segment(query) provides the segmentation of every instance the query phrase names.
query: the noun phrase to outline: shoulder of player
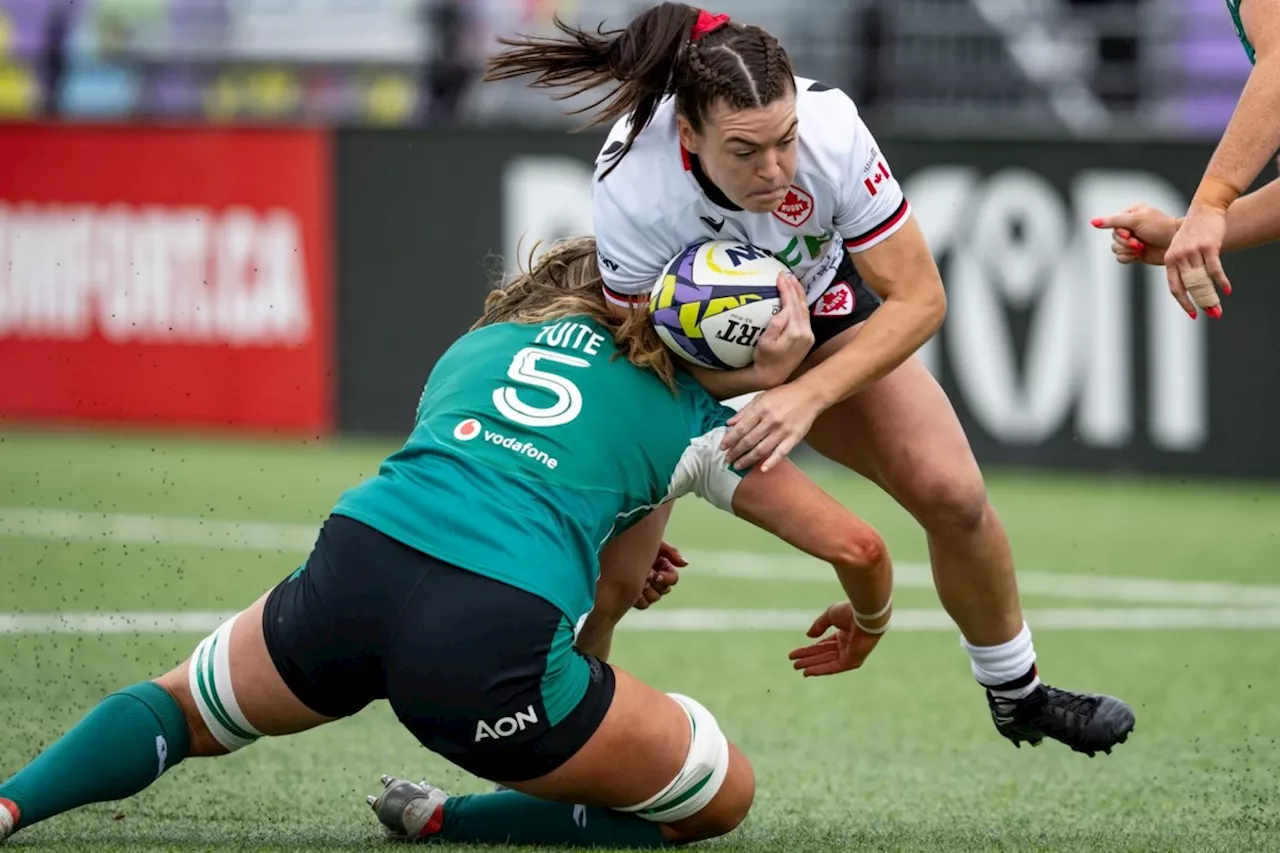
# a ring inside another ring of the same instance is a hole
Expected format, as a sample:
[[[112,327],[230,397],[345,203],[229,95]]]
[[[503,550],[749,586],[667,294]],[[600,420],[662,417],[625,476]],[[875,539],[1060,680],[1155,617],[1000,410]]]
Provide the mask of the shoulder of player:
[[[600,179],[601,167],[591,188],[596,238],[617,250],[620,244],[645,256],[652,255],[660,266],[683,245],[674,232],[672,223],[682,221],[688,216],[688,210],[699,205],[700,197],[689,185],[679,147],[673,137],[668,146],[642,136],[609,174]]]
[[[595,176],[599,184],[605,171],[613,166],[604,182],[614,181],[615,177],[634,180],[645,169],[651,170],[659,167],[680,166],[678,139],[673,102],[669,99],[660,104],[651,120],[637,136],[628,152],[619,161],[614,156],[623,148],[632,127],[631,115],[627,115],[617,120],[611,127],[601,150],[597,156],[595,166]]]
[[[690,419],[690,426],[697,426],[702,423],[704,414],[709,411],[717,411],[723,408],[722,404],[691,374],[682,369],[677,369],[675,376],[676,387],[674,395],[681,405],[687,419]]]
[[[801,181],[808,180],[816,189],[826,185],[837,198],[844,193],[851,179],[855,180],[870,167],[865,161],[876,156],[875,144],[861,120],[855,102],[841,90],[812,79],[797,77],[797,113],[800,125],[800,152],[799,175]]]
[[[573,313],[532,321],[525,321],[510,319],[488,324],[465,332],[455,340],[451,348],[476,341],[485,341],[491,338],[507,337],[519,342],[526,338],[536,337],[546,328],[554,327],[562,324],[584,326],[608,338],[612,345],[612,333],[608,326],[586,313]]]
[[[708,393],[702,385],[698,382],[694,376],[687,371],[677,366],[674,376],[675,392],[677,397],[687,393]]]
[[[660,114],[635,140],[630,150],[619,160],[610,158],[623,148],[627,130],[615,127],[597,160],[592,191],[597,202],[609,205],[635,223],[667,219],[671,212],[671,202],[681,207],[689,192],[680,148],[673,128],[655,126],[665,118]]]
[[[816,152],[836,154],[847,153],[855,148],[864,132],[858,109],[851,97],[841,90],[812,79],[797,77],[797,116],[799,120],[801,144]]]

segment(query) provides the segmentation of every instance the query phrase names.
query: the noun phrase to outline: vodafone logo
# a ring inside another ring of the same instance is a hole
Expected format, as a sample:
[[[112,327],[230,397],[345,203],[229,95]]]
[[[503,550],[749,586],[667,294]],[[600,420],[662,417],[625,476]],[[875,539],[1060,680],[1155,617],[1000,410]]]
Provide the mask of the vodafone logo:
[[[474,418],[468,418],[458,422],[453,431],[453,436],[457,441],[469,442],[481,437],[488,443],[526,458],[544,466],[550,470],[555,470],[560,461],[535,445],[532,441],[520,440],[515,437],[505,435],[483,427],[480,421]]]

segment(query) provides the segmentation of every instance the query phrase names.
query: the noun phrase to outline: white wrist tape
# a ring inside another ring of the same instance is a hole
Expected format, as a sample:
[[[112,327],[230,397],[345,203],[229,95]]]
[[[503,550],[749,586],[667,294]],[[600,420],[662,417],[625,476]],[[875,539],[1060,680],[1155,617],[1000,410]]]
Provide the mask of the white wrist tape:
[[[878,611],[872,614],[866,614],[858,612],[855,608],[853,615],[856,621],[864,620],[871,621],[881,618],[891,609],[893,601],[892,593],[885,605]]]
[[[865,625],[864,621],[873,621],[881,618],[888,614],[892,607],[893,599],[892,593],[884,606],[874,614],[864,614],[854,610],[853,613],[853,619],[854,623],[858,629],[867,634],[876,635],[884,634],[888,630],[889,624],[888,622],[881,626],[876,628],[870,628]]]

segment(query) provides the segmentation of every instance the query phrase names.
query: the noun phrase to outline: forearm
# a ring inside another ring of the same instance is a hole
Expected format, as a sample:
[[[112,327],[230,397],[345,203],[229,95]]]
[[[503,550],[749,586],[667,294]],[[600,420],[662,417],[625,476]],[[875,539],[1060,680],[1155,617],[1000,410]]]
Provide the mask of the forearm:
[[[592,654],[604,660],[608,657],[615,627],[637,601],[645,588],[650,571],[662,545],[662,535],[675,502],[669,501],[655,509],[639,522],[608,543],[600,553],[598,578],[591,611],[577,636],[576,645],[583,652]]]
[[[811,480],[793,461],[785,460],[767,474],[757,468],[750,471],[737,486],[732,497],[732,511],[734,515],[763,529],[803,552],[832,566],[843,589],[856,612],[866,615],[875,614],[889,604],[892,591],[892,565],[887,545],[875,529],[857,517]],[[881,624],[882,618],[863,622],[873,629]]]
[[[892,614],[893,571],[891,561],[886,550],[872,566],[833,563],[839,581],[861,624],[864,628],[875,629],[887,624]]]
[[[610,653],[614,631],[617,625],[627,613],[640,593],[631,594],[635,585],[603,582],[598,584],[596,597],[592,609],[577,636],[575,645],[582,652],[607,661]]]
[[[607,661],[610,654],[614,630],[621,616],[606,615],[602,612],[593,610],[589,615],[580,632],[575,644],[578,650],[585,654],[592,655],[603,661]]]
[[[899,366],[936,333],[945,317],[946,305],[945,293],[940,284],[914,297],[890,297],[867,319],[856,336],[838,351],[796,381],[812,389],[825,408],[859,392]]]
[[[718,400],[725,400],[770,388],[779,383],[769,381],[754,365],[733,370],[722,370],[703,368],[690,365],[686,368],[708,392]]]
[[[1226,215],[1227,231],[1223,246],[1223,251],[1236,251],[1280,240],[1280,180],[1274,180],[1260,189],[1242,197],[1229,208]]]
[[[1260,57],[1248,79],[1230,122],[1205,171],[1206,179],[1216,179],[1232,186],[1237,193],[1243,192],[1253,183],[1280,146],[1280,56],[1273,55],[1265,58]],[[1221,200],[1212,186],[1203,185],[1197,196],[1216,206]]]

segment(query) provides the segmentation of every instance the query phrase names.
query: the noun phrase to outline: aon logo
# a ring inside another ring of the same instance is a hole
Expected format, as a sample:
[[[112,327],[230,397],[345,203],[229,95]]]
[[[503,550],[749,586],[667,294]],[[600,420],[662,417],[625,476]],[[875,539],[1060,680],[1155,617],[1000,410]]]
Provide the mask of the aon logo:
[[[536,724],[540,721],[533,706],[529,705],[524,711],[518,711],[512,716],[500,718],[491,724],[481,720],[477,724],[474,742],[479,742],[486,739],[498,740],[526,730],[527,725]]]

